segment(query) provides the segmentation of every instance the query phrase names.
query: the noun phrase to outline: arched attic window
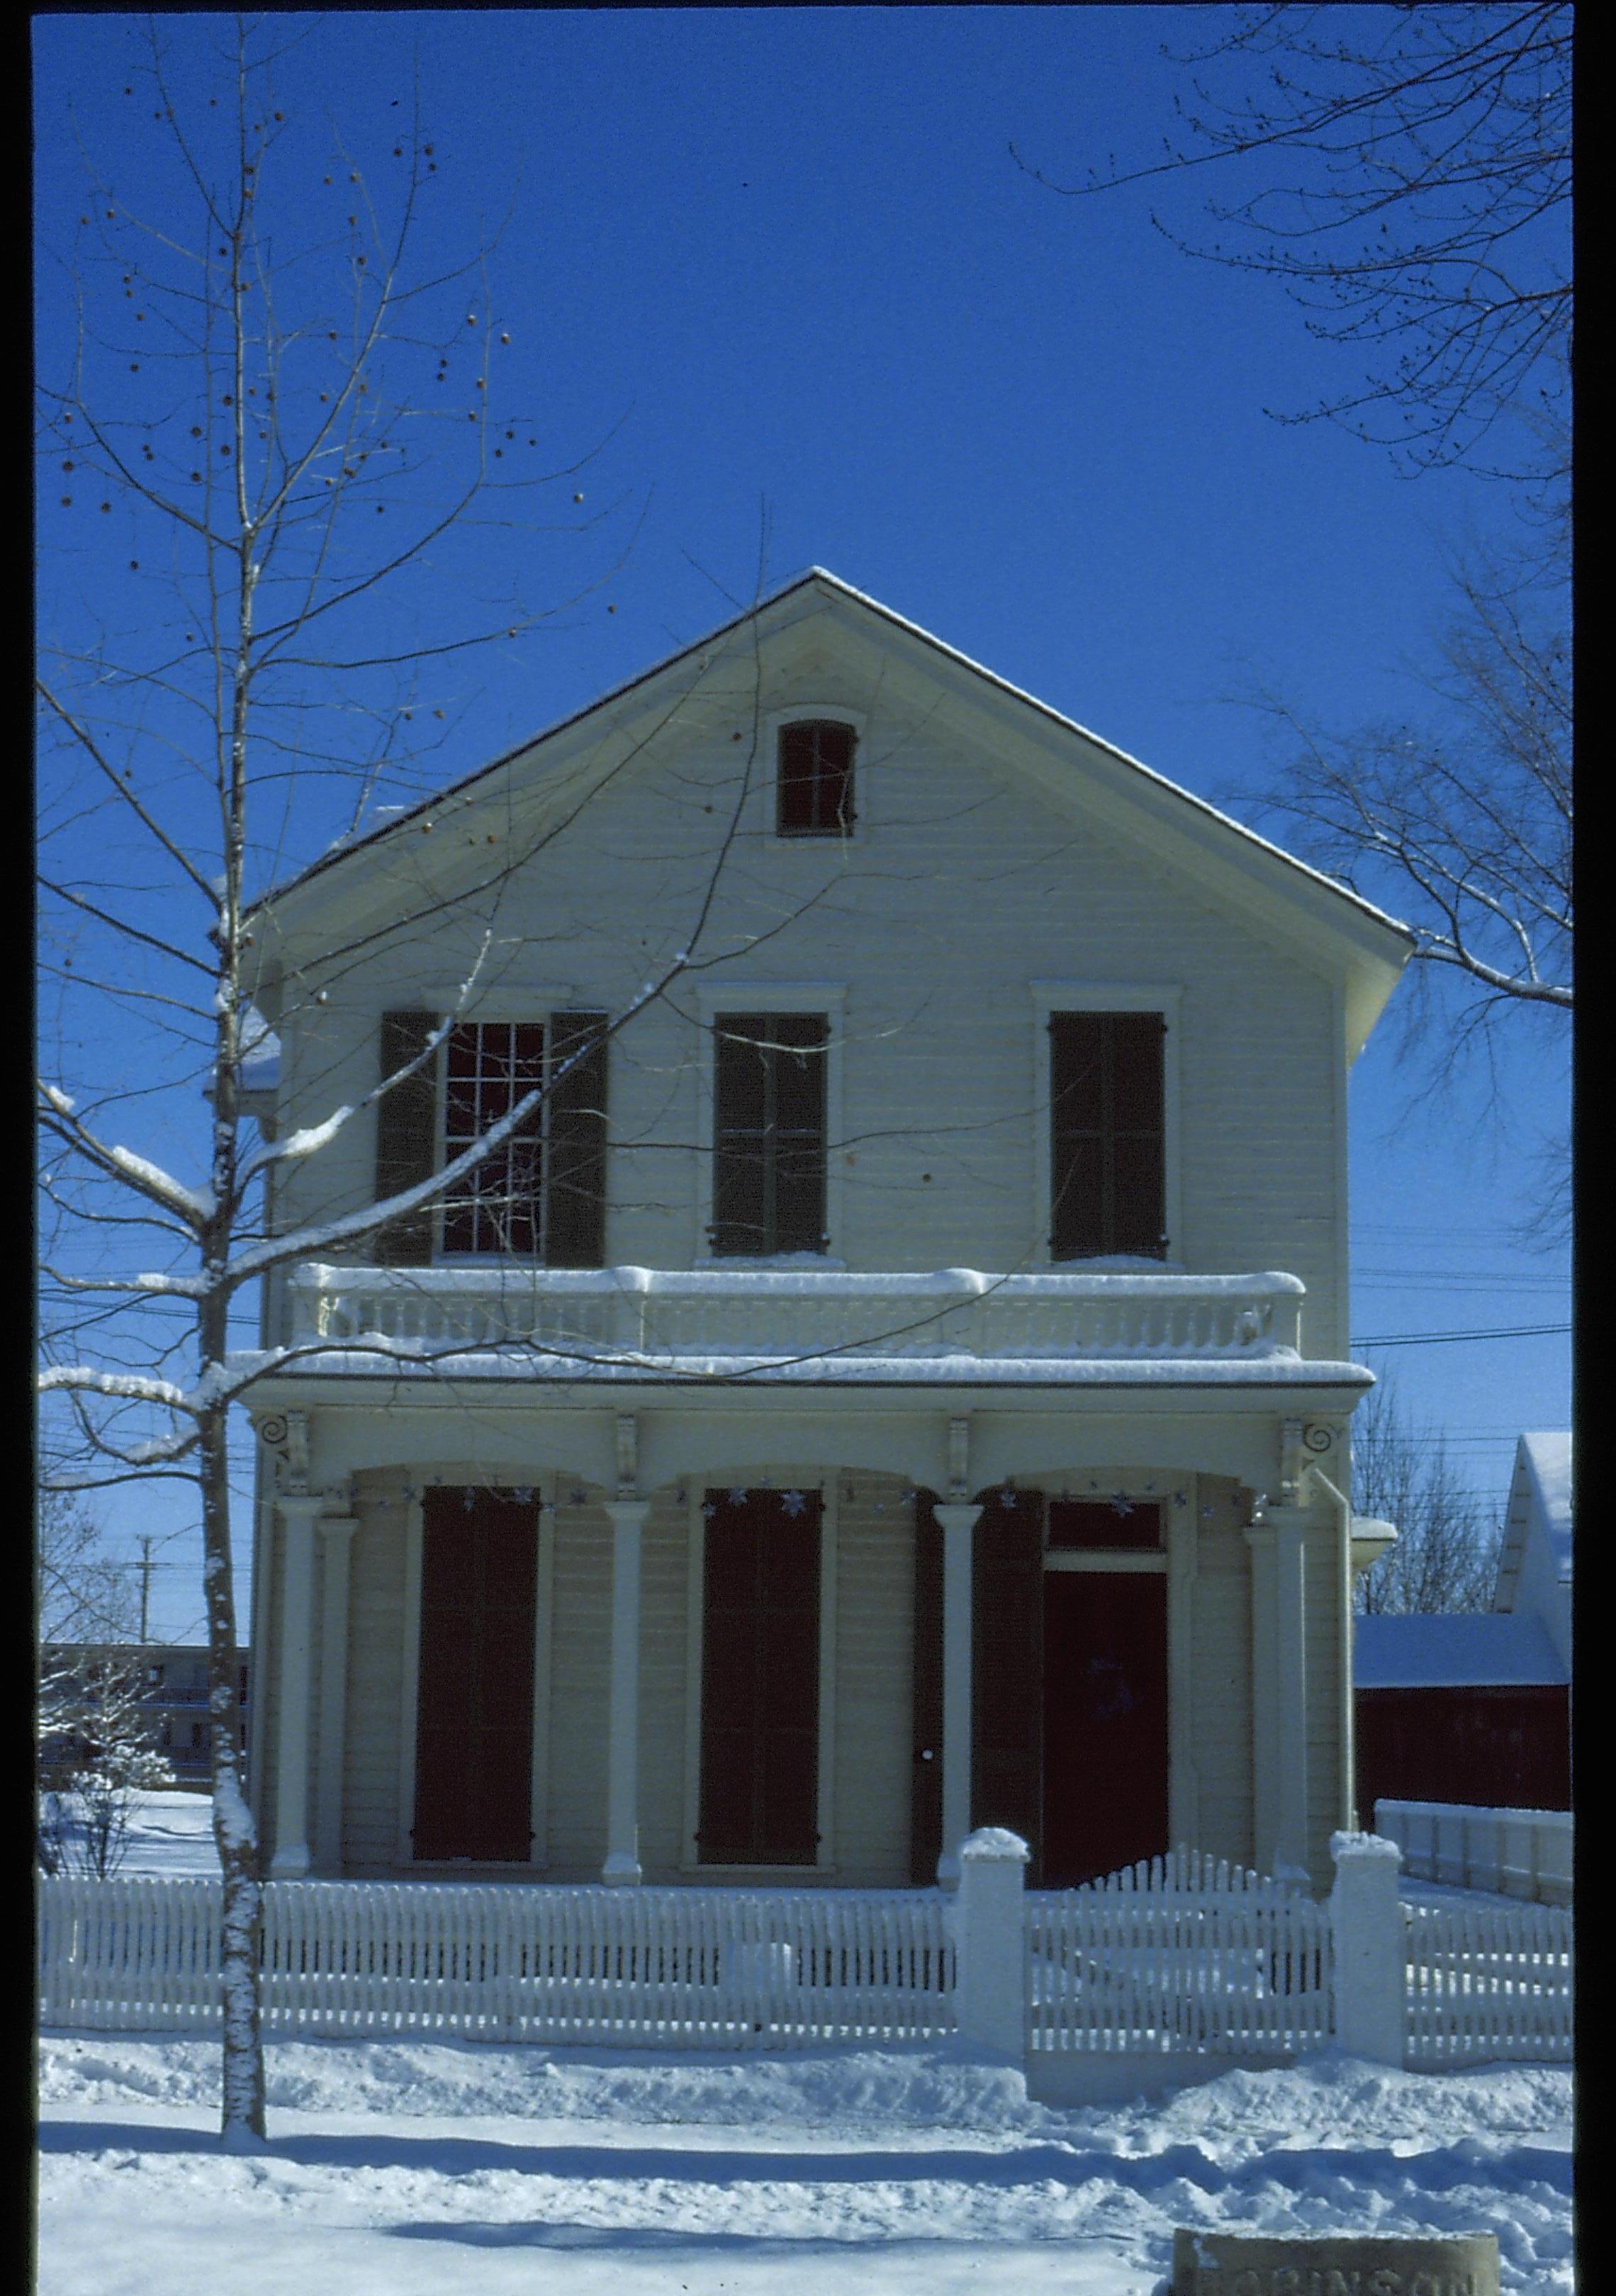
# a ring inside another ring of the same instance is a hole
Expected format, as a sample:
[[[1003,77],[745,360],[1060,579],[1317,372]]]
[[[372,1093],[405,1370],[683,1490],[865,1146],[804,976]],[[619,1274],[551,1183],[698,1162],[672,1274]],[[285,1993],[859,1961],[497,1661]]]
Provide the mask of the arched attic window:
[[[833,837],[849,835],[855,823],[853,776],[856,734],[851,726],[833,720],[808,719],[784,725],[779,731],[777,774],[777,833],[783,837]]]

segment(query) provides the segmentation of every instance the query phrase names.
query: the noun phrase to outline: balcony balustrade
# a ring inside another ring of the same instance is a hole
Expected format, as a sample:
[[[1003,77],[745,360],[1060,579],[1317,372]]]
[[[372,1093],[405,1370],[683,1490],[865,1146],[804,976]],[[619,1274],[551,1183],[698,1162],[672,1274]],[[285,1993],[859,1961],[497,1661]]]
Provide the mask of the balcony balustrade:
[[[858,1273],[828,1269],[723,1267],[677,1272],[624,1267],[579,1272],[504,1264],[399,1268],[305,1264],[291,1270],[286,1291],[284,1340],[294,1346],[362,1350],[372,1341],[395,1350],[523,1350],[638,1367],[826,1360],[923,1363],[974,1357],[985,1365],[1140,1359],[1256,1363],[1299,1359],[1303,1283],[1292,1274],[1191,1275],[1169,1271],[988,1274],[956,1267],[931,1274]]]

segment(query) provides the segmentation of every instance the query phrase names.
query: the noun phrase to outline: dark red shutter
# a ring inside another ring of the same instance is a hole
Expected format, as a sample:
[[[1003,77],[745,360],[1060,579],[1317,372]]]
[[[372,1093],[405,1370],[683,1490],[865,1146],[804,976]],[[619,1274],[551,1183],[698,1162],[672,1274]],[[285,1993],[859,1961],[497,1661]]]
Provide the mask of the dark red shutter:
[[[714,1492],[706,1495],[700,1819],[697,1845],[701,1864],[813,1865],[817,1856],[818,1652],[820,1602],[820,1498],[817,1493]]]
[[[437,1061],[430,1060],[383,1094],[377,1105],[376,1197],[381,1201],[431,1177],[437,1166]],[[433,1210],[430,1206],[386,1224],[376,1232],[369,1246],[377,1266],[426,1265],[432,1257]],[[382,1080],[397,1074],[422,1054],[437,1024],[433,1015],[417,1011],[395,1011],[382,1015],[380,1042],[380,1073]]]
[[[469,1508],[462,1488],[447,1488],[425,1493],[420,1622],[414,1855],[422,1861],[463,1857],[488,1862],[527,1862],[531,1844],[530,1807],[537,1519],[536,1505],[492,1489],[473,1489]]]
[[[554,1014],[552,1024],[552,1073],[555,1079],[548,1102],[549,1137],[545,1253],[546,1263],[556,1267],[598,1267],[605,1265],[607,1102],[607,1014],[595,1012],[572,1012]]]
[[[1050,1248],[1055,1259],[1125,1253],[1160,1258],[1166,1250],[1163,1053],[1165,1021],[1159,1013],[1053,1013],[1049,1020],[1052,1193]]]
[[[1036,1879],[1041,1820],[1043,1500],[1041,1493],[988,1492],[973,1537],[972,1761],[972,1826],[1005,1826],[1026,1839],[1035,1853],[1030,1880]]]
[[[824,1250],[827,1021],[821,1014],[728,1014],[715,1023],[715,1144],[713,1250],[718,1256]]]
[[[912,1679],[914,1762],[911,1808],[910,1869],[912,1882],[923,1888],[935,1885],[942,1841],[943,1597],[943,1532],[936,1519],[931,1495],[921,1493],[915,1501]]]

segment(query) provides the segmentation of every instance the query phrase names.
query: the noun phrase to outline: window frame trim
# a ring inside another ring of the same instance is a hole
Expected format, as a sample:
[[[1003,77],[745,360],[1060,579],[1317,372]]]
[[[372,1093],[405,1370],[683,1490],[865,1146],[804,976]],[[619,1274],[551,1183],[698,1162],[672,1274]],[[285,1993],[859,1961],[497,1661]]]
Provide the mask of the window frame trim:
[[[1032,1103],[1036,1112],[1033,1166],[1034,1266],[1049,1269],[1159,1268],[1165,1272],[1185,1271],[1182,1198],[1182,1137],[1180,1059],[1182,984],[1036,980],[1029,983],[1033,1010]],[[1162,1017],[1163,1178],[1163,1223],[1166,1242],[1160,1259],[1133,1254],[1104,1254],[1085,1259],[1055,1258],[1051,1248],[1053,1163],[1050,1122],[1052,1102],[1049,1021],[1062,1013],[1158,1013]]]
[[[867,826],[864,808],[862,758],[869,723],[869,714],[838,703],[809,701],[764,712],[759,722],[765,739],[768,835],[773,847],[816,846],[841,849],[857,840]],[[836,831],[783,831],[779,824],[779,741],[781,733],[790,726],[808,722],[834,723],[849,727],[854,738],[853,778],[854,816],[850,828]]]
[[[700,1040],[696,1070],[699,1103],[695,1137],[701,1170],[696,1195],[693,1266],[744,1268],[801,1266],[806,1256],[799,1253],[766,1255],[716,1254],[711,1241],[716,1211],[717,1064],[714,1038],[715,1023],[726,1013],[746,1013],[824,1015],[827,1028],[825,1095],[825,1233],[831,1240],[823,1253],[811,1255],[818,1265],[832,1270],[846,1266],[835,1250],[844,1230],[843,1162],[836,1146],[843,1136],[842,1054],[847,987],[845,983],[730,982],[697,984],[696,999]]]

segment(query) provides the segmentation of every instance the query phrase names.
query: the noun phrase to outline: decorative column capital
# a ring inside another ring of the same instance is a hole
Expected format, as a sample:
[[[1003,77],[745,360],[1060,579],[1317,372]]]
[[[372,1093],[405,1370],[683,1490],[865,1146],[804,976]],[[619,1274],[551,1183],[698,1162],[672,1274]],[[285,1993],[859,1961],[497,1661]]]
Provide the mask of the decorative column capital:
[[[308,1412],[292,1408],[283,1413],[265,1414],[255,1422],[258,1441],[274,1457],[279,1483],[287,1493],[299,1494],[307,1491],[309,1469],[309,1423]]]

